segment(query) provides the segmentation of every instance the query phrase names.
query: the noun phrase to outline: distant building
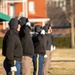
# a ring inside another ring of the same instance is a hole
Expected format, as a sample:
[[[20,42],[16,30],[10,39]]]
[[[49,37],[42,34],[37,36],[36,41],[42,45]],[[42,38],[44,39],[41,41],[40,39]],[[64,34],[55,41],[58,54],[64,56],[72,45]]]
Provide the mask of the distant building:
[[[57,7],[62,7],[66,5],[66,0],[48,0],[46,1],[50,4],[48,5],[55,5]]]
[[[0,3],[0,12],[4,13],[5,14],[10,16],[11,17],[15,17],[20,18],[22,16],[28,17],[30,22],[33,22],[37,24],[39,23],[40,25],[44,25],[48,20],[49,22],[49,18],[47,18],[46,5],[46,0],[2,0]],[[0,29],[4,29],[8,28],[8,23],[6,22],[0,22]]]

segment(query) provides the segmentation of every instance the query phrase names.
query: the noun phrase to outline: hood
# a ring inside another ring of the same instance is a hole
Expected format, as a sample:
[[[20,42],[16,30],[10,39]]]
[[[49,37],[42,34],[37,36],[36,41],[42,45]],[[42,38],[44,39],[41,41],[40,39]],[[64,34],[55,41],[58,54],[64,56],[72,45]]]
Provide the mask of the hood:
[[[22,17],[19,19],[19,24],[22,26],[27,23],[25,22],[28,22],[28,18],[24,17]]]
[[[17,29],[18,27],[18,19],[17,18],[13,18],[9,21],[9,25],[10,29]]]
[[[35,32],[39,32],[38,33],[40,32],[42,27],[40,25],[36,25],[35,28]]]
[[[49,26],[49,24],[47,24],[42,28],[46,31],[44,32],[48,32]]]

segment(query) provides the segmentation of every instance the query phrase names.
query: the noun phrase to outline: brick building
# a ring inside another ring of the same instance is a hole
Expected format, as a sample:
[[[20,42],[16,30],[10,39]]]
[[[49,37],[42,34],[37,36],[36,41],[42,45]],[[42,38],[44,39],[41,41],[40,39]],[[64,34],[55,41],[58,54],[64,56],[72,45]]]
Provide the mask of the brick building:
[[[35,24],[39,23],[40,25],[44,25],[48,20],[49,22],[49,18],[47,18],[46,7],[46,2],[47,4],[46,0],[1,0],[0,5],[0,9],[1,7],[0,12],[2,12],[4,14],[9,15],[11,17],[18,17],[18,18],[22,16],[28,17],[30,22],[34,22]],[[8,22],[2,21],[4,22],[0,22],[0,29],[4,29],[8,28]]]

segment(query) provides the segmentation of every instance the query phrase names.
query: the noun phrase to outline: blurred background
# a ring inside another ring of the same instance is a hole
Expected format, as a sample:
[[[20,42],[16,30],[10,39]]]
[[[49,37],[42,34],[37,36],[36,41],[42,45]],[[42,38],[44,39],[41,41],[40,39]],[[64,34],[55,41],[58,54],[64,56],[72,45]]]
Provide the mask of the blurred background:
[[[0,36],[2,36],[3,37],[8,28],[9,28],[8,23],[10,19],[10,18],[15,17],[17,17],[19,19],[21,16],[28,17],[29,21],[35,24],[35,25],[39,24],[39,25],[43,26],[46,24],[44,23],[50,22],[51,25],[53,30],[52,34],[53,38],[54,41],[53,41],[56,46],[57,47],[64,48],[62,47],[69,48],[75,48],[75,16],[74,18],[75,14],[75,0],[0,0]]]
[[[38,25],[44,26],[47,22],[51,24],[52,30],[53,30],[51,34],[52,34],[53,44],[54,44],[56,48],[53,52],[52,50],[52,60],[51,67],[49,71],[49,75],[75,75],[75,0],[0,0],[0,75],[5,75],[5,72],[2,65],[4,58],[1,54],[2,44],[3,38],[5,34],[9,28],[8,23],[12,17],[17,17],[18,19],[22,16],[27,17],[31,23],[33,23],[35,25],[40,24]]]

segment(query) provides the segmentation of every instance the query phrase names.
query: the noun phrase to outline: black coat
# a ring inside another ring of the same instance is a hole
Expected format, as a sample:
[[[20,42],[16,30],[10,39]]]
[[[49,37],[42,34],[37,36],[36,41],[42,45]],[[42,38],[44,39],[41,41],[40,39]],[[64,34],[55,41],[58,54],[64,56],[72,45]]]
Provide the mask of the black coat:
[[[46,52],[47,38],[45,35],[38,34],[34,34],[32,38],[33,40],[34,46],[34,50],[35,54],[39,54],[44,55]]]
[[[22,26],[20,31],[19,34],[22,45],[23,51],[23,55],[26,56],[24,55],[31,56],[34,54],[34,47],[33,43],[30,32],[30,28],[27,26]]]
[[[9,29],[4,37],[3,41],[2,54],[4,56],[8,59],[9,64],[12,66],[14,66],[14,60],[16,60],[21,61],[21,60],[23,53],[22,47],[19,37],[18,32],[19,31],[15,30],[10,29],[10,31]]]
[[[52,42],[52,38],[51,34],[46,34],[47,38],[47,43],[46,50],[50,50],[51,48]]]

